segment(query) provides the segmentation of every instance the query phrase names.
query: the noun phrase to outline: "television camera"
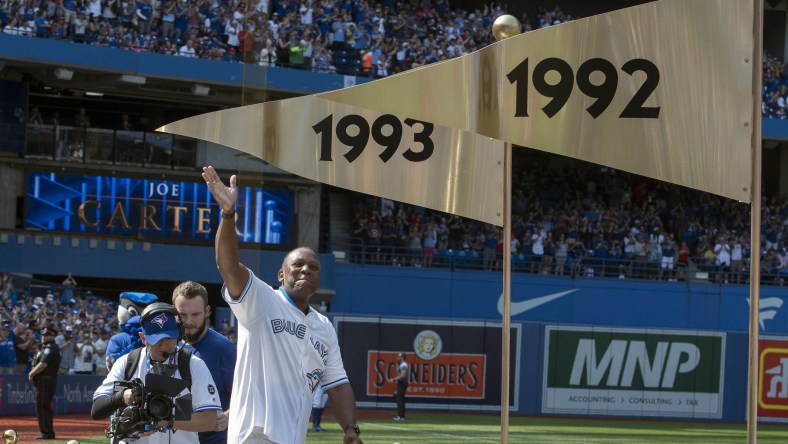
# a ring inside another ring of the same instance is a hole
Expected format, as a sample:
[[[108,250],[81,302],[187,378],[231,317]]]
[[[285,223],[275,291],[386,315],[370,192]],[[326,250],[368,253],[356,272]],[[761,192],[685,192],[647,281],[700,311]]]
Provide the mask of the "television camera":
[[[139,378],[129,381],[115,381],[115,391],[131,389],[136,400],[135,404],[126,406],[117,410],[111,420],[106,436],[112,439],[112,444],[117,444],[122,440],[131,441],[139,439],[141,434],[148,432],[162,432],[171,427],[173,421],[180,420],[185,421],[191,419],[192,405],[191,393],[177,398],[183,390],[189,387],[188,381],[157,374],[147,374],[144,385]]]

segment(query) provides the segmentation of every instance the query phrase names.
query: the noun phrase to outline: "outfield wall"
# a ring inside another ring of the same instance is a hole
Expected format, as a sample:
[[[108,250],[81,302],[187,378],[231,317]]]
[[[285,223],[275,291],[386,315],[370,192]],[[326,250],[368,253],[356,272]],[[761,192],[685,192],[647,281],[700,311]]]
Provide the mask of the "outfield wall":
[[[511,325],[510,410],[513,414],[543,414],[606,417],[746,421],[748,334],[679,329],[585,326],[525,322]],[[396,373],[396,353],[404,352],[411,367],[407,401],[409,410],[494,411],[499,410],[501,371],[500,363],[501,325],[497,322],[417,318],[335,316],[334,322],[340,338],[344,361],[360,408],[396,409],[393,394],[395,386],[385,381]],[[788,337],[769,336],[763,357],[760,419],[770,421],[782,421],[788,406]],[[426,337],[432,338],[431,352],[425,353],[423,345]]]
[[[511,413],[518,414],[542,414],[744,421],[746,407],[749,292],[748,286],[610,279],[575,279],[517,274],[512,275]],[[328,262],[325,283],[337,291],[330,308],[343,347],[343,357],[361,407],[394,409],[393,386],[384,381],[390,375],[397,352],[407,352],[409,362],[416,364],[408,404],[410,408],[467,411],[496,411],[500,403],[501,319],[502,279],[499,273],[365,266]],[[782,422],[788,417],[788,322],[788,287],[761,287],[760,323],[762,337],[759,416]],[[0,415],[34,413],[33,396],[19,394],[32,390],[24,376],[2,376]],[[89,411],[90,403],[72,393],[91,391],[100,384],[100,377],[67,376],[59,380],[58,411]],[[93,388],[73,389],[82,381]],[[438,339],[440,352],[431,353]]]
[[[542,414],[604,417],[712,420],[741,422],[746,420],[747,364],[748,336],[744,333],[677,329],[586,326],[524,322],[511,324],[510,409],[511,414]],[[360,408],[395,409],[393,384],[386,381],[396,373],[396,353],[404,352],[410,365],[410,382],[407,403],[409,409],[481,412],[496,412],[500,407],[501,355],[501,328],[500,322],[427,318],[335,316],[333,320],[339,336],[344,362]],[[769,335],[761,339],[759,413],[762,421],[788,422],[788,336]],[[93,393],[103,380],[101,376],[59,376],[56,398],[56,414],[90,411]],[[35,401],[32,388],[25,375],[2,375],[0,379],[0,416],[35,415]]]

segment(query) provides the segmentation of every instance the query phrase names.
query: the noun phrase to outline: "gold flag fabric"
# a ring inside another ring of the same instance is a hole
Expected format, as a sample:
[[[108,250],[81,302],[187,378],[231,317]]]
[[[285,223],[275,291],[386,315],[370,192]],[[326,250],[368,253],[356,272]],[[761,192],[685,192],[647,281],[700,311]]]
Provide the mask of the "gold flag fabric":
[[[460,58],[406,72],[385,80],[318,95],[324,98],[382,112],[407,115],[519,145],[576,158],[743,201],[749,202],[753,93],[753,5],[747,0],[663,0],[520,34]]]
[[[408,118],[375,112],[311,96],[297,98],[235,108],[192,117],[165,126],[161,130],[212,142],[234,148],[262,159],[288,172],[319,182],[467,217],[502,226],[503,188],[503,143],[491,138]]]
[[[502,225],[503,141],[599,164],[743,201],[750,202],[752,117],[753,93],[753,8],[751,2],[736,0],[663,0],[524,33],[458,58],[342,90],[205,114],[164,126],[162,131],[203,139],[244,151],[294,174],[328,184]]]

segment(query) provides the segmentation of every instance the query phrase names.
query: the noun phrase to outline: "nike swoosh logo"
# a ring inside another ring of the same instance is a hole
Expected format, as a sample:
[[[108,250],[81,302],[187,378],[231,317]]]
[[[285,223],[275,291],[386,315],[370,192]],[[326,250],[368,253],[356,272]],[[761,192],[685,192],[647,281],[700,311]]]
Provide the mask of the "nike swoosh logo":
[[[579,288],[552,294],[517,302],[512,302],[511,305],[510,316],[514,316],[535,308],[574,292],[579,291]],[[503,292],[499,298],[497,306],[499,314],[503,314]]]

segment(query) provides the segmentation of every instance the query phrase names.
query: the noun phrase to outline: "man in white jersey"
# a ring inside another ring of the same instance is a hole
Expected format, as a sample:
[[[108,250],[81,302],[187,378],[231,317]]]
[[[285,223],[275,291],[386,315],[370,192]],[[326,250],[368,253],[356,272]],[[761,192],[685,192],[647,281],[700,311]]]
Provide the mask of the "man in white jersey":
[[[344,369],[335,330],[328,319],[309,306],[309,299],[318,289],[320,278],[320,261],[310,248],[297,248],[287,254],[278,273],[280,289],[274,290],[239,262],[235,222],[235,206],[238,195],[236,175],[231,176],[229,188],[224,185],[212,166],[203,167],[202,175],[222,212],[215,240],[217,265],[224,281],[223,296],[239,321],[237,355],[228,429],[228,443],[270,443],[293,444],[305,442],[314,391],[321,385],[329,396],[333,412],[344,432],[344,444],[361,444],[355,413],[355,397]]]

